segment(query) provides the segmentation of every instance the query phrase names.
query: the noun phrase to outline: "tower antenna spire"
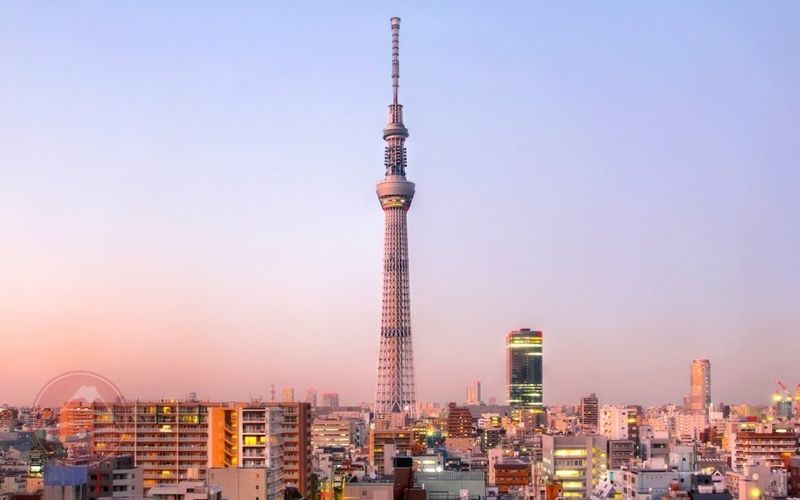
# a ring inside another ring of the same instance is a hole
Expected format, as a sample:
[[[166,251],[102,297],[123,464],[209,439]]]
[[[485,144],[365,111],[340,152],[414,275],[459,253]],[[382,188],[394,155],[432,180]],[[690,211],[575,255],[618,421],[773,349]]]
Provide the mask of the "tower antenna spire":
[[[391,20],[392,48],[392,76],[393,101],[394,106],[398,104],[399,78],[399,31],[401,18],[397,17],[393,17]]]

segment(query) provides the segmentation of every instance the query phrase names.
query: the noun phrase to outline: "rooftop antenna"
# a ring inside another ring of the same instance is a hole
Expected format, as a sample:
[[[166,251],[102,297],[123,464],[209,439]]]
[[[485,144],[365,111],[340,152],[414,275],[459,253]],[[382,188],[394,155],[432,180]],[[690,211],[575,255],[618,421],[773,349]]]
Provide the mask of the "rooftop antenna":
[[[392,50],[392,77],[393,99],[393,104],[398,105],[399,77],[399,31],[401,18],[397,17],[391,17],[391,24]]]

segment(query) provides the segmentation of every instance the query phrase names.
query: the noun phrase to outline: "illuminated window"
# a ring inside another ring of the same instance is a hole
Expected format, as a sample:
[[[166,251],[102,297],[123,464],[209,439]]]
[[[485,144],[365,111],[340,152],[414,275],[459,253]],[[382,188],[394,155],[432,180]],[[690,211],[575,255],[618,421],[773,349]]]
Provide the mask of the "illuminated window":
[[[587,454],[586,449],[559,449],[554,452],[555,457],[585,457]]]

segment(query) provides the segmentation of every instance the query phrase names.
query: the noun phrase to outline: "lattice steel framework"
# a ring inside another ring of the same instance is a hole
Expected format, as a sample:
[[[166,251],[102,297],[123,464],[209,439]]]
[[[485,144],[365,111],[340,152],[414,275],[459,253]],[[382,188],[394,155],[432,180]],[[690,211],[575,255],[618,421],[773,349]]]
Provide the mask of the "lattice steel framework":
[[[392,78],[393,100],[389,108],[389,119],[383,135],[385,142],[385,179],[377,185],[377,192],[385,217],[382,313],[380,335],[380,347],[376,388],[375,409],[376,414],[404,413],[413,418],[416,405],[410,315],[409,276],[407,233],[407,214],[415,191],[414,184],[405,179],[406,159],[405,140],[409,134],[403,123],[403,108],[398,102],[399,78],[399,18],[392,18]]]

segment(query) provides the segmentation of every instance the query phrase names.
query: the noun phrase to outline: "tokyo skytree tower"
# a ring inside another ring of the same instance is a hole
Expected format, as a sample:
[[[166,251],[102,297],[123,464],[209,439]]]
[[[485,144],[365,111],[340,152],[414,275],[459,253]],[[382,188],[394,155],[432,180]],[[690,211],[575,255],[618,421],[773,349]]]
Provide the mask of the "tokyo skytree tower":
[[[383,133],[385,143],[385,179],[377,185],[377,195],[385,215],[382,306],[378,368],[375,404],[375,415],[403,413],[414,419],[416,407],[410,313],[408,251],[407,236],[407,216],[415,191],[414,184],[405,179],[406,162],[405,140],[409,134],[403,123],[403,107],[398,102],[399,76],[399,36],[400,18],[391,18],[392,44],[392,79],[393,101],[389,106],[388,121]]]

